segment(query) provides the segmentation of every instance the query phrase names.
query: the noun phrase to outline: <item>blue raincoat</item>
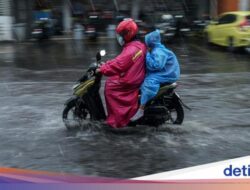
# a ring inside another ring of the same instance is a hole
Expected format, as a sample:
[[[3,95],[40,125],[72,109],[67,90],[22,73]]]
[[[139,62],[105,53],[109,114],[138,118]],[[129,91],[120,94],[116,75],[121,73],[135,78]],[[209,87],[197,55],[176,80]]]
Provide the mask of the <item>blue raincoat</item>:
[[[141,105],[144,105],[150,100],[157,95],[158,92],[160,87],[160,84],[165,83],[171,83],[176,82],[179,78],[180,74],[180,70],[178,61],[174,53],[168,49],[162,44],[161,43],[161,39],[160,35],[159,30],[157,30],[150,33],[145,36],[145,42],[148,47],[151,48],[151,52],[147,52],[146,59],[146,76],[143,83],[141,87]]]

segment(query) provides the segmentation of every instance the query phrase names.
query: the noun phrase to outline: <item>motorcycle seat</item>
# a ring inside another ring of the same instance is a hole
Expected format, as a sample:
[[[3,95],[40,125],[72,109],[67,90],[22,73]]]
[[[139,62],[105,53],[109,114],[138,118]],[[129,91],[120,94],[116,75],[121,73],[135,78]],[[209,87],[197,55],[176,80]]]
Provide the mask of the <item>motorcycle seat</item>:
[[[158,97],[165,93],[166,91],[174,89],[177,87],[177,83],[175,82],[173,83],[164,83],[160,85],[160,89],[156,97]]]
[[[173,82],[175,83],[164,83],[160,84],[160,88],[176,88],[177,86],[177,82]]]
[[[160,89],[155,98],[156,98],[160,96],[166,92],[166,91],[174,89],[179,85],[175,82],[173,83],[164,83],[160,85]],[[139,99],[141,96],[141,94],[139,94]]]

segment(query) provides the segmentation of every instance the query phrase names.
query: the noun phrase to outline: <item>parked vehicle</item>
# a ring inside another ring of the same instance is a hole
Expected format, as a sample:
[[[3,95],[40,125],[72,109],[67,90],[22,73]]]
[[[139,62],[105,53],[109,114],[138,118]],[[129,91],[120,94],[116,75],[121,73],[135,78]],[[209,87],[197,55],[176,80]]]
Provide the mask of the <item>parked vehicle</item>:
[[[211,20],[209,16],[203,16],[202,18],[193,20],[191,26],[191,30],[193,35],[197,37],[202,37],[200,38],[204,37],[204,31],[206,27],[210,22]]]
[[[153,31],[155,28],[152,24],[146,23],[145,21],[141,20],[136,20],[136,22],[138,26],[139,29],[138,34],[139,39],[143,41],[145,40],[144,37],[145,39],[145,35]]]
[[[87,25],[85,29],[85,35],[88,39],[93,40],[97,39],[98,35],[98,33],[96,27],[92,25]]]
[[[92,13],[89,13],[89,17],[87,19],[87,23],[85,25],[85,36],[89,39],[94,40],[98,37],[98,33],[99,25],[101,24],[101,20],[98,13],[94,12],[90,12]]]
[[[159,29],[161,34],[164,41],[172,41],[177,38],[181,38],[186,37],[184,38],[191,36],[191,26],[187,19],[184,15],[180,15],[162,14],[158,14],[160,15],[155,15],[155,28]]]
[[[207,42],[207,43],[211,43],[227,47],[229,51],[233,51],[241,47],[245,48],[249,48],[250,46],[250,11],[238,11],[234,12],[228,12],[224,13],[219,17],[218,21],[213,21],[206,27],[205,32],[205,38]]]
[[[63,30],[62,22],[61,18],[57,15],[56,14],[54,15],[52,10],[41,10],[37,11],[34,11],[34,21],[31,32],[32,38],[39,40],[49,39],[52,35],[61,35]]]
[[[159,15],[155,15],[155,28],[159,29],[162,37],[163,41],[172,41],[176,35],[176,31],[177,27],[176,26],[176,22],[174,16],[170,14],[157,14]]]
[[[34,24],[32,31],[32,38],[34,38],[38,40],[50,39],[49,38],[51,37],[52,33],[52,28],[50,24],[49,25],[49,20],[39,20],[41,21],[36,21]]]
[[[77,84],[73,86],[73,96],[65,102],[65,107],[62,114],[63,121],[67,129],[75,128],[74,121],[79,121],[79,122],[87,120],[91,121],[104,121],[106,118],[104,108],[99,91],[101,84],[102,74],[98,73],[97,75],[95,71],[101,61],[101,55],[105,55],[105,50],[98,52],[96,56],[96,63],[91,64],[88,69],[86,73],[79,79]],[[157,126],[162,124],[168,121],[174,124],[182,124],[184,117],[184,112],[183,107],[184,105],[179,95],[174,91],[178,84],[175,83],[171,84],[166,84],[161,87],[158,94],[154,99],[147,103],[145,109],[145,113],[143,117],[137,121],[129,124],[134,126],[139,125],[146,125]],[[139,96],[138,99],[139,102]]]
[[[192,35],[191,28],[191,24],[188,18],[183,15],[175,15],[176,29],[177,27],[176,32],[176,36],[179,37],[190,37]]]

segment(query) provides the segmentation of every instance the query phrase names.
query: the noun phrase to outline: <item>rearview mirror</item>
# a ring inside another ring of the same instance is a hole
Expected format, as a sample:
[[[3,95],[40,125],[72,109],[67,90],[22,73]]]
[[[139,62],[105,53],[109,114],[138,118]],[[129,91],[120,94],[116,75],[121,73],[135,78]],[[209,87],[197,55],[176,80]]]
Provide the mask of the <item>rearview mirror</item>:
[[[106,50],[102,50],[98,52],[97,51],[96,58],[97,62],[101,60],[101,57],[106,55]]]

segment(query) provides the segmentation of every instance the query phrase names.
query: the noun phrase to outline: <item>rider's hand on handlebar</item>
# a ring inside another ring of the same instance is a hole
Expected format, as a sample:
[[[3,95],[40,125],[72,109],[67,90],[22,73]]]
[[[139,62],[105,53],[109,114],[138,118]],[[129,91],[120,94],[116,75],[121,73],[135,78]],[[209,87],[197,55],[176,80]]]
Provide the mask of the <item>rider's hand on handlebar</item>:
[[[106,63],[102,62],[99,64],[98,65],[98,66],[96,70],[95,69],[95,73],[100,73],[100,67]]]
[[[100,69],[98,67],[95,71],[96,74],[100,73]]]
[[[101,62],[98,66],[99,69],[103,64],[104,66],[105,62]]]

